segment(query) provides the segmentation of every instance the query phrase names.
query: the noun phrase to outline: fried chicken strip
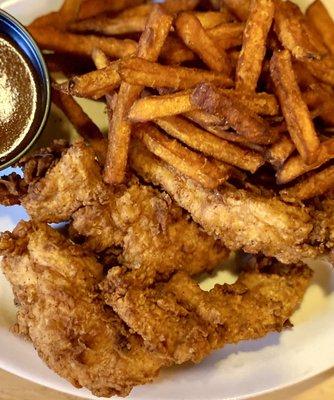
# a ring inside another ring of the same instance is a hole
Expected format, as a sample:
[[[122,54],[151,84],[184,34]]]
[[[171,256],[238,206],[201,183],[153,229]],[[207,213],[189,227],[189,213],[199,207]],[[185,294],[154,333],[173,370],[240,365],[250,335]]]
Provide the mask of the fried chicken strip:
[[[189,212],[194,220],[204,227],[206,231],[219,237],[226,246],[233,250],[243,249],[247,253],[262,253],[267,256],[276,258],[284,263],[293,263],[305,258],[313,258],[324,252],[326,246],[333,247],[328,241],[331,229],[324,230],[319,236],[314,235],[312,231],[318,231],[318,223],[323,225],[327,222],[313,217],[315,212],[313,208],[287,204],[275,196],[267,197],[241,189],[226,186],[214,192],[203,188],[194,182],[179,175],[170,167],[155,158],[140,143],[135,143],[132,148],[130,158],[133,169],[146,180],[160,186],[169,193],[178,204]]]
[[[28,222],[21,222],[12,233],[3,233],[0,238],[0,249],[3,256],[2,268],[7,278],[11,283],[18,307],[18,320],[16,331],[30,338],[39,355],[50,368],[77,387],[86,387],[98,396],[127,395],[134,386],[149,382],[156,376],[162,365],[166,365],[166,360],[145,348],[141,338],[130,330],[113,311],[105,306],[99,298],[96,287],[102,278],[102,266],[91,256],[81,248],[73,244],[45,224]]]
[[[161,282],[143,290],[133,287],[125,289],[119,284],[125,280],[127,272],[121,267],[111,269],[102,285],[105,300],[126,323],[129,327],[141,335],[147,348],[153,349],[168,359],[178,364],[188,361],[199,362],[214,349],[220,348],[229,343],[236,343],[242,340],[257,339],[272,331],[281,331],[294,311],[300,303],[312,275],[311,270],[304,265],[285,266],[272,261],[265,270],[260,272],[256,270],[241,273],[236,283],[231,285],[217,285],[209,292],[201,290],[197,283],[183,272],[176,273],[168,282]]]

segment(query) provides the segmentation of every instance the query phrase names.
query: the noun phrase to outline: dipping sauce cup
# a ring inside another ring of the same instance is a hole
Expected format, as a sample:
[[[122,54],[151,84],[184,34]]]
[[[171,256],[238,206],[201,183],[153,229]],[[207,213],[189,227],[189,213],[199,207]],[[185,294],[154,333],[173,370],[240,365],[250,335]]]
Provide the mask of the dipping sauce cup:
[[[48,72],[42,55],[37,45],[23,26],[14,18],[0,9],[0,170],[13,164],[27,152],[40,135],[46,123],[50,108],[50,82]]]

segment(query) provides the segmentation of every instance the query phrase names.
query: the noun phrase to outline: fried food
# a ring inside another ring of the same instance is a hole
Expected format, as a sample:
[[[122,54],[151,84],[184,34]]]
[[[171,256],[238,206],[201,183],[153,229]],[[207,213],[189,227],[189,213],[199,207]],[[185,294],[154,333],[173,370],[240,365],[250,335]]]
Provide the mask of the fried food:
[[[188,361],[199,362],[210,352],[229,343],[235,343],[241,340],[259,338],[271,331],[281,331],[288,321],[289,316],[298,305],[311,277],[310,270],[306,267],[292,267],[284,271],[286,267],[275,265],[272,270],[269,266],[268,272],[260,273],[256,271],[241,273],[236,283],[232,285],[217,285],[209,292],[204,291],[190,278],[182,272],[176,274],[166,283],[157,283],[153,286],[142,289],[137,287],[135,282],[129,287],[121,285],[129,278],[125,268],[116,268],[111,270],[102,286],[104,299],[127,324],[142,337],[146,346],[153,349],[163,356],[178,364]]]
[[[133,386],[151,381],[158,374],[160,367],[167,364],[159,355],[145,348],[142,339],[137,335],[131,332],[120,318],[98,298],[97,286],[103,279],[103,269],[93,256],[64,238],[61,234],[44,224],[29,222],[21,222],[12,234],[8,232],[1,234],[0,247],[3,257],[2,268],[13,289],[18,308],[16,332],[29,338],[45,363],[54,371],[77,387],[85,387],[98,396],[128,395]]]
[[[146,1],[144,0],[117,0],[116,2],[113,0],[84,0],[81,5],[78,16],[78,19],[84,19],[88,18],[107,12],[119,12],[130,7],[138,6]]]
[[[211,38],[217,44],[221,50],[225,50],[242,45],[244,27],[246,26],[242,23],[231,22],[233,23],[223,23],[212,28],[207,30],[206,32]]]
[[[311,118],[310,113],[301,95],[292,66],[290,53],[286,50],[281,52],[275,52],[270,62],[271,76],[273,80],[285,119],[289,133],[298,151],[306,164],[312,164],[316,159],[320,144],[320,141]]]
[[[127,115],[133,103],[139,96],[144,87],[137,84],[133,85],[125,82],[122,82],[119,90],[113,116],[109,130],[108,139],[109,143],[104,174],[104,180],[110,184],[118,184],[124,182],[127,163],[128,151],[131,133],[131,122],[127,119]],[[154,62],[158,59],[161,50],[169,32],[172,22],[172,16],[164,11],[160,6],[156,5],[152,10],[148,18],[146,26],[138,44],[137,57]]]
[[[317,237],[312,236],[312,232],[316,229],[317,224],[327,224],[318,218],[313,218],[314,209],[286,204],[278,197],[271,193],[267,195],[246,190],[227,186],[215,191],[204,189],[190,179],[186,179],[162,162],[158,160],[137,143],[131,148],[130,159],[131,167],[146,180],[162,187],[178,204],[189,212],[194,220],[202,226],[206,231],[219,237],[226,246],[232,250],[243,250],[250,253],[261,253],[271,257],[275,257],[283,263],[297,262],[305,258],[313,258],[323,253],[327,245],[332,247],[332,243],[328,243],[328,234]]]
[[[262,70],[262,66],[266,51],[266,42],[270,27],[271,27],[274,15],[274,4],[273,0],[252,0],[250,6],[250,12],[248,17],[243,35],[243,43],[238,62],[236,73],[236,88],[246,90],[251,92],[255,92],[257,87],[259,77]]]
[[[240,19],[238,20],[244,21],[248,18],[250,5],[250,0],[222,0],[222,3],[235,15]]]
[[[295,146],[291,139],[286,135],[282,135],[282,137],[268,149],[266,154],[266,158],[276,169],[281,167],[293,152],[295,150]]]

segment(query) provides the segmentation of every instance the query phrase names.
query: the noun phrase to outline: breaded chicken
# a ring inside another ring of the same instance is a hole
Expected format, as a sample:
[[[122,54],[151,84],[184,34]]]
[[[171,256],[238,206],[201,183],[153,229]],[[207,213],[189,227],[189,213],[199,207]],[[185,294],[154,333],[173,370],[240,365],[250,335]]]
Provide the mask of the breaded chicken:
[[[97,253],[111,253],[116,249],[119,254],[116,262],[134,270],[134,279],[139,282],[154,281],[156,274],[167,277],[177,270],[183,270],[192,275],[205,271],[209,271],[218,266],[228,257],[229,253],[220,241],[210,236],[198,225],[191,220],[188,214],[184,211],[165,193],[146,185],[141,184],[136,177],[130,178],[128,184],[117,187],[106,186],[103,181],[100,167],[92,148],[80,142],[65,150],[45,172],[43,177],[39,173],[35,180],[30,176],[26,194],[22,196],[21,202],[33,220],[41,222],[60,222],[72,219],[71,232],[84,240],[84,247]],[[33,161],[35,157],[30,157],[29,162]],[[49,151],[48,156],[53,154]]]
[[[105,306],[98,296],[97,287],[102,278],[102,266],[90,255],[80,247],[73,244],[45,224],[21,222],[12,234],[3,233],[0,240],[0,248],[3,255],[2,268],[7,278],[11,283],[18,307],[18,321],[16,330],[30,338],[39,355],[50,368],[77,387],[86,387],[98,396],[127,395],[133,386],[143,384],[152,380],[157,374],[162,365],[166,365],[166,361],[157,354],[146,349],[140,336],[134,334],[110,308]]]
[[[174,170],[148,152],[140,143],[136,142],[132,147],[130,161],[133,169],[148,181],[161,186],[178,204],[189,212],[194,220],[200,224],[208,233],[213,234],[220,238],[227,247],[233,250],[243,249],[247,253],[262,253],[267,256],[276,258],[284,263],[296,262],[305,258],[314,258],[324,252],[326,248],[332,248],[333,242],[330,238],[333,224],[328,224],[324,214],[318,213],[311,207],[285,204],[280,198],[273,196],[265,196],[242,189],[227,186],[215,191],[211,191],[180,175]],[[313,234],[319,231],[319,225],[322,225],[321,234]]]
[[[121,267],[110,270],[106,279],[102,284],[105,300],[127,324],[132,329],[143,337],[145,346],[158,352],[168,359],[178,364],[188,361],[199,362],[210,352],[229,343],[236,343],[242,340],[257,339],[272,331],[281,331],[294,311],[299,305],[312,275],[311,269],[304,265],[297,265],[286,266],[272,262],[263,270],[242,272],[234,285],[217,285],[209,292],[202,291],[196,282],[182,272],[177,273],[167,282],[158,283],[145,289],[133,287],[125,289],[119,283],[126,279],[127,272]]]

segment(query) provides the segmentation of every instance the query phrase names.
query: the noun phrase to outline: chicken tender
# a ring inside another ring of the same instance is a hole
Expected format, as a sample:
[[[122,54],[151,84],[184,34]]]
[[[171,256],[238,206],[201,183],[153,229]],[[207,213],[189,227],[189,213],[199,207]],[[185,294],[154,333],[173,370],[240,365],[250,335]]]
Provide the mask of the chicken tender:
[[[305,258],[314,258],[323,253],[326,247],[331,247],[333,242],[328,240],[332,230],[324,218],[311,207],[288,205],[275,196],[265,196],[245,190],[227,186],[215,191],[205,189],[191,180],[177,174],[174,170],[150,154],[143,146],[136,142],[132,147],[130,158],[133,169],[145,179],[160,186],[169,193],[176,202],[190,213],[193,219],[201,225],[208,233],[213,234],[220,238],[227,247],[233,250],[241,249],[250,253],[262,253],[267,256],[276,258],[284,263],[293,263]],[[313,235],[320,225],[328,227],[326,235]],[[316,213],[318,218],[313,218]]]
[[[167,365],[166,361],[157,354],[145,348],[143,341],[138,335],[131,333],[129,329],[113,311],[105,306],[98,296],[97,285],[103,278],[101,265],[84,250],[68,241],[56,231],[44,224],[21,222],[13,233],[3,233],[0,239],[0,250],[3,255],[2,268],[7,278],[11,283],[18,307],[18,320],[16,331],[30,338],[39,355],[50,368],[77,387],[86,387],[98,396],[127,395],[133,387],[151,381],[157,374],[162,365]]]

